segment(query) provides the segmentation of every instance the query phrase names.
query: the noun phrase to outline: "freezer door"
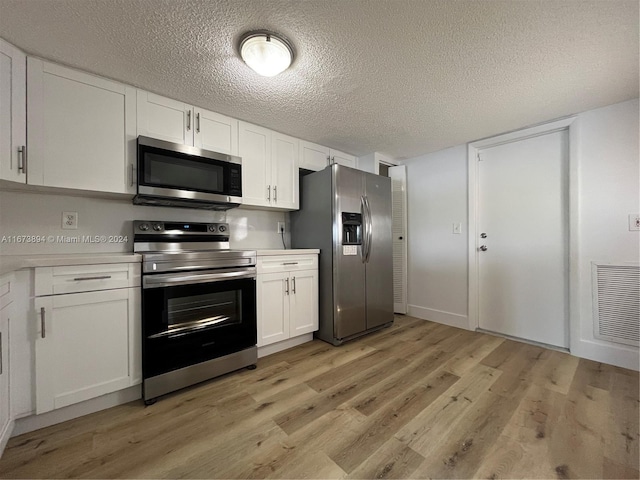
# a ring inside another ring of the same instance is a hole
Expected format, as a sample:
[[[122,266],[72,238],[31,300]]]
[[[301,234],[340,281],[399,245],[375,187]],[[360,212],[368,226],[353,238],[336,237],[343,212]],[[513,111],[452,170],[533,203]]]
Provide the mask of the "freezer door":
[[[365,331],[367,327],[365,305],[365,265],[363,261],[362,245],[343,245],[343,228],[342,223],[343,213],[354,213],[363,214],[364,179],[362,172],[335,164],[330,167],[333,171],[333,183],[332,187],[334,202],[333,214],[334,256],[333,274],[334,304],[334,335],[336,339],[342,339]]]
[[[365,193],[370,212],[368,212],[370,232],[370,238],[366,266],[366,328],[370,329],[393,321],[393,272],[391,182],[390,178],[366,173],[365,178]]]

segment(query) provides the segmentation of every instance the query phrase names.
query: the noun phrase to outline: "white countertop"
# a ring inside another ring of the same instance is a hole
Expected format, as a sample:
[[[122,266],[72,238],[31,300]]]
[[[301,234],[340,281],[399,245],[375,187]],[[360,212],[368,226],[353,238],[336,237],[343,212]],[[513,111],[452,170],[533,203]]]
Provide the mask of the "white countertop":
[[[0,275],[25,268],[56,266],[122,263],[134,263],[141,262],[141,255],[128,252],[123,253],[92,253],[70,254],[12,255],[0,255]]]
[[[286,249],[288,250],[280,249],[275,249],[263,250],[257,249],[257,256],[264,256],[287,255],[314,254],[319,254],[321,250],[317,249]]]

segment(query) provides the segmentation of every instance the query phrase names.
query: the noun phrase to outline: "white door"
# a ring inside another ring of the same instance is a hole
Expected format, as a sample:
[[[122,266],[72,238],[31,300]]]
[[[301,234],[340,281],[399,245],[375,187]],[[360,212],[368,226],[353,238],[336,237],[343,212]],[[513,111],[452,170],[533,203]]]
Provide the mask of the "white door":
[[[9,438],[7,430],[10,421],[9,374],[9,328],[10,316],[14,305],[13,303],[6,306],[0,310],[0,453],[2,450],[2,441]]]
[[[195,128],[194,145],[199,148],[232,155],[238,155],[238,120],[217,113],[195,107],[194,111],[195,115]]]
[[[318,288],[318,270],[305,270],[307,271],[291,272],[290,275],[291,293],[290,298],[290,337],[293,337],[318,330],[319,321]]]
[[[277,273],[261,274],[257,276],[257,345],[262,346],[288,339],[289,337],[289,317],[290,311],[289,307],[290,289],[289,272]]]
[[[25,159],[22,152],[26,145],[26,55],[13,46],[0,39],[0,179],[26,183],[26,170]]]
[[[182,102],[157,95],[141,90],[137,90],[137,134],[161,140],[186,145],[193,145],[193,128],[192,107]]]
[[[271,164],[272,168],[271,179],[271,184],[273,189],[272,196],[272,206],[290,209],[299,209],[299,180],[298,157],[299,153],[298,140],[292,137],[273,132],[272,137],[272,147]]]
[[[330,149],[330,163],[335,163],[352,168],[356,168],[356,157],[336,150]]]
[[[567,254],[568,210],[567,192],[568,176],[568,131],[563,130],[480,150],[478,164],[478,236],[479,328],[528,340],[561,347],[568,347],[568,258]]]
[[[404,165],[388,167],[388,173],[392,183],[392,231],[393,277],[394,299],[394,313],[406,314],[407,308],[407,231],[406,167]]]
[[[330,153],[330,148],[302,140],[300,142],[300,154],[299,158],[300,162],[300,168],[316,171],[324,169],[329,163]]]
[[[269,206],[273,195],[271,182],[271,131],[265,128],[239,121],[239,154],[242,159],[242,183],[243,203],[247,205],[262,206]]]

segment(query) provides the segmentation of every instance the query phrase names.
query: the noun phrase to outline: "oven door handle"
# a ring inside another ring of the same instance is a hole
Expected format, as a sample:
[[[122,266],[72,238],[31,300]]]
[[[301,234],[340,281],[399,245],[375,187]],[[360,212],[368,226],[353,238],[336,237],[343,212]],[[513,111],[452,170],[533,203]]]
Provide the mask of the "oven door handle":
[[[215,273],[207,272],[188,274],[170,274],[144,275],[142,284],[143,288],[157,288],[181,285],[188,285],[192,284],[218,282],[229,280],[256,278],[256,270],[254,266],[249,268],[240,270],[236,269],[225,271],[216,271]]]

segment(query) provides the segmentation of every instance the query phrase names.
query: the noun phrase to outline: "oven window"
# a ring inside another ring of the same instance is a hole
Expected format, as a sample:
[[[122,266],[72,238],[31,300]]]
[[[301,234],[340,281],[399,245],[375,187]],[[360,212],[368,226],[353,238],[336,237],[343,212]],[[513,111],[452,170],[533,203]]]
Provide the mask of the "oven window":
[[[227,326],[240,323],[242,318],[242,291],[238,290],[203,294],[172,298],[168,299],[167,306],[167,317],[168,329],[171,335],[178,334],[186,334],[200,330]]]
[[[175,157],[166,156],[158,153],[146,152],[144,156],[143,174],[144,184],[162,187],[201,191],[215,193],[224,193],[224,166],[215,163],[191,160]]]

